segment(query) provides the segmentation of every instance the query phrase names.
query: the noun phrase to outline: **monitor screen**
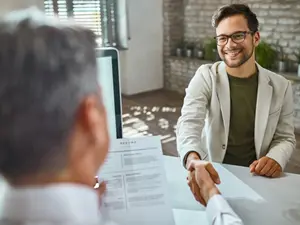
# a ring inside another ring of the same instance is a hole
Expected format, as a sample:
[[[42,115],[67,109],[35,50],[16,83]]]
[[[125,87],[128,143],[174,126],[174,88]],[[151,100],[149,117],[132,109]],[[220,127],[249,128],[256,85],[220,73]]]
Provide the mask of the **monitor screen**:
[[[102,97],[106,108],[108,124],[109,131],[111,139],[122,138],[122,122],[121,103],[120,88],[119,77],[118,54],[117,50],[109,48],[107,49],[101,49],[97,50],[97,54],[98,76],[98,81],[102,90]]]

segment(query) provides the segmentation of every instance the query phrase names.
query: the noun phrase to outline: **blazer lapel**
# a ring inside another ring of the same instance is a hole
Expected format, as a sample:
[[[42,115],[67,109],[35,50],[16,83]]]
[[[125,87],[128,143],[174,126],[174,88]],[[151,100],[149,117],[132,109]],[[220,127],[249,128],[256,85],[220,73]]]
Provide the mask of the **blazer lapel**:
[[[217,76],[217,80],[216,84],[217,94],[220,104],[223,120],[225,132],[225,137],[228,137],[229,132],[230,114],[230,90],[228,78],[226,70],[226,66],[224,62],[221,62],[216,69]],[[227,143],[227,138],[226,141]]]
[[[255,140],[255,145],[257,157],[258,159],[260,156],[261,148],[266,128],[268,119],[271,102],[272,96],[272,90],[273,90],[272,86],[270,86],[269,82],[270,80],[266,73],[265,69],[264,69],[257,64],[258,69],[259,73],[258,79],[258,83],[257,100],[256,104],[255,123],[255,132],[254,136]]]

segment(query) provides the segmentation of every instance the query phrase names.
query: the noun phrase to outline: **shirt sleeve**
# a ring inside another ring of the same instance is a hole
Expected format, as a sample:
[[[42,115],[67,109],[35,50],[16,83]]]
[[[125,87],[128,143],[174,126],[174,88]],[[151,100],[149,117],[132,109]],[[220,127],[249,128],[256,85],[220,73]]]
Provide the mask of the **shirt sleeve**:
[[[113,221],[107,216],[106,212],[103,212],[103,208],[102,211],[100,208],[99,213],[99,225],[120,225],[118,224]]]
[[[243,223],[241,219],[236,214],[229,205],[227,201],[220,195],[214,195],[208,202],[206,210],[207,215],[209,224],[212,225],[243,225]]]

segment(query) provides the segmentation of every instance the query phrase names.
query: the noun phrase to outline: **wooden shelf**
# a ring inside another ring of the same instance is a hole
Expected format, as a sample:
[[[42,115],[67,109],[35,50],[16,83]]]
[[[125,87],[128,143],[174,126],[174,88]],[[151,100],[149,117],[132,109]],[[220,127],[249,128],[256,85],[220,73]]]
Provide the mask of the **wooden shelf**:
[[[300,82],[300,77],[296,75],[298,74],[295,73],[284,73],[280,75],[284,76],[286,79],[293,81],[294,82],[298,82],[296,83]]]
[[[201,59],[190,57],[192,58],[186,57],[184,57],[170,56],[169,59],[174,60],[178,60],[182,62],[187,62],[187,63],[191,62],[192,63],[196,63],[200,65],[203,64],[212,64],[215,62],[208,60]],[[298,83],[299,82],[300,84],[300,77],[296,75],[298,73],[288,72],[281,73],[277,71],[271,71],[278,74],[279,74],[283,76],[287,79],[294,82]]]

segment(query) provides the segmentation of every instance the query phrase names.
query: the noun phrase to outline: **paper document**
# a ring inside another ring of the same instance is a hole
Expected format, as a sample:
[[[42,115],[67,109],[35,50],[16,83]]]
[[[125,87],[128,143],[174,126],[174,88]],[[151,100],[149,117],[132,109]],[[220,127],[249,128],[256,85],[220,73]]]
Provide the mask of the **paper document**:
[[[158,137],[141,137],[143,138],[124,139],[120,139],[113,141],[111,149],[104,165],[99,172],[98,176],[106,181],[107,185],[107,192],[104,198],[104,202],[102,208],[104,208],[104,214],[109,216],[110,219],[120,225],[175,225],[172,209],[168,198],[166,178],[160,138]]]

